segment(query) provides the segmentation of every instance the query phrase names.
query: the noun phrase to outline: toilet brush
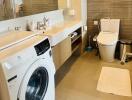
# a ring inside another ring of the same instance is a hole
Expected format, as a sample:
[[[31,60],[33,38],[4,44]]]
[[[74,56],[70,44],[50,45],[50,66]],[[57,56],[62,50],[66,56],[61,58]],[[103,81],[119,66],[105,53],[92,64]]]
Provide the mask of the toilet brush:
[[[89,44],[87,48],[86,47],[86,51],[92,51],[93,47],[92,49],[90,38],[91,40],[91,36],[89,34],[89,43],[87,44]]]

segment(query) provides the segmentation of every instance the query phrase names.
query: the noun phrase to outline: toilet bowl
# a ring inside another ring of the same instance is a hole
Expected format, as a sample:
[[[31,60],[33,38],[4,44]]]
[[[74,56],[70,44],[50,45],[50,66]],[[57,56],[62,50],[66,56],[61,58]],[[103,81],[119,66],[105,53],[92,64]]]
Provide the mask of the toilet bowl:
[[[98,45],[101,58],[103,60],[107,62],[113,62],[114,60],[115,51],[117,42],[118,42],[119,31],[119,27],[120,21],[119,19],[101,19],[101,31],[97,37],[97,41]]]

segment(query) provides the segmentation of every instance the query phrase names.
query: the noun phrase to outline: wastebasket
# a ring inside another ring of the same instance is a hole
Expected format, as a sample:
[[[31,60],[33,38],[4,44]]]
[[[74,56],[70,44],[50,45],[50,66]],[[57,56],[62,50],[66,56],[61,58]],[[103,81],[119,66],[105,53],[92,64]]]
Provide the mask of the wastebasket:
[[[122,58],[123,50],[123,44],[120,44],[120,60]],[[129,45],[126,46],[126,51],[128,52],[132,52],[132,47]]]

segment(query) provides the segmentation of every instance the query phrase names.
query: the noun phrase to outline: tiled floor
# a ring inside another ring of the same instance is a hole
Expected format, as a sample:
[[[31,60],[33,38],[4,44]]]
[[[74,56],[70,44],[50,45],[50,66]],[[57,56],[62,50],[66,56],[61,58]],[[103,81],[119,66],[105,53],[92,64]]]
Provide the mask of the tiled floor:
[[[131,72],[131,79],[132,77],[132,61],[124,65],[120,65],[120,62],[118,61],[116,61],[112,63],[107,63],[100,60],[99,59],[96,55],[95,57],[95,52],[88,53],[86,52],[80,57],[75,60],[74,63],[69,65],[70,67],[67,72],[67,75],[64,71],[58,74],[59,77],[58,78],[63,76],[63,74],[65,74],[64,78],[60,81],[56,88],[56,100],[132,100],[132,97],[126,97],[109,94],[100,92],[96,90],[97,84],[101,70],[102,66],[115,67],[129,69]]]

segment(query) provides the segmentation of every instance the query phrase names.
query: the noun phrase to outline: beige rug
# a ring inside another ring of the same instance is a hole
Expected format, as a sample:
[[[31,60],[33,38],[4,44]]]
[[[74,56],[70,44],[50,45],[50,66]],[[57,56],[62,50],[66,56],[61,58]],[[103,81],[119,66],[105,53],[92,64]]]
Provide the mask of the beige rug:
[[[97,88],[97,90],[102,92],[116,94],[114,95],[128,96],[132,96],[131,87],[130,73],[129,70],[125,69],[116,68],[108,67],[103,67],[101,73],[98,83]]]

